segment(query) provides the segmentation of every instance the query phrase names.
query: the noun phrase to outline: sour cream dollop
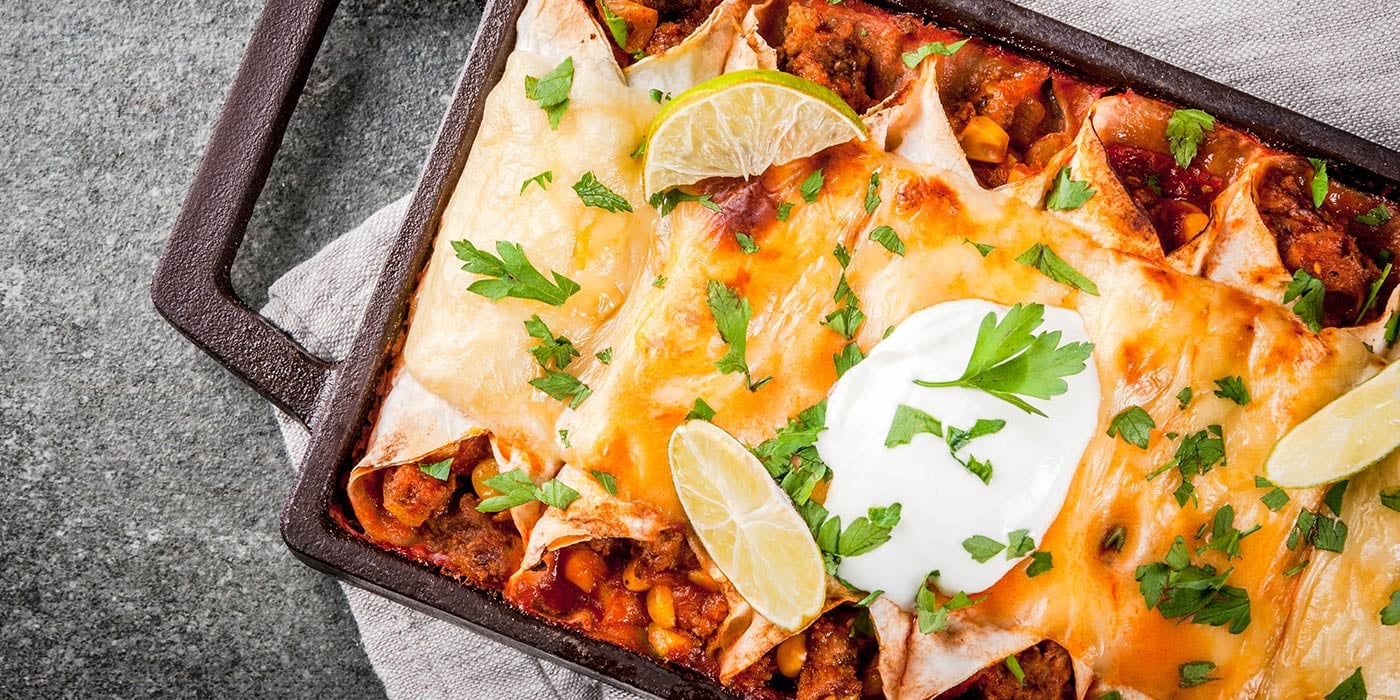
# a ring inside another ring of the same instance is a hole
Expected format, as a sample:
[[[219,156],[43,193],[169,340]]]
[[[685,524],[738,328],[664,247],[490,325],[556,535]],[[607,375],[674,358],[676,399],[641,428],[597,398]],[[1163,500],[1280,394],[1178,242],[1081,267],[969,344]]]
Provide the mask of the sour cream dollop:
[[[902,503],[902,517],[886,543],[865,554],[843,559],[838,574],[859,589],[880,591],[902,607],[912,610],[916,593],[930,572],[938,569],[937,587],[945,594],[983,591],[997,582],[1026,555],[1009,561],[1004,551],[979,564],[963,546],[964,540],[980,534],[1005,544],[1011,531],[1025,529],[1038,545],[1062,507],[1079,462],[1097,424],[1100,401],[1099,379],[1091,354],[1084,371],[1065,378],[1069,391],[1049,400],[1028,399],[1047,416],[1032,415],[985,392],[959,387],[927,388],[915,384],[914,380],[943,381],[958,379],[967,366],[983,317],[992,312],[1002,319],[1009,307],[972,299],[942,303],[912,314],[834,385],[828,399],[825,430],[819,436],[815,448],[834,473],[824,506],[846,526],[872,508]],[[970,454],[993,465],[991,481],[985,484],[954,457],[944,439],[929,433],[915,434],[909,443],[891,448],[884,445],[897,409],[901,403],[922,410],[946,425],[968,430],[979,419],[1001,419],[1007,423],[1000,432],[975,439],[957,454],[965,460]],[[1069,309],[1047,306],[1038,333],[1061,330],[1061,343],[1089,341],[1081,316]]]

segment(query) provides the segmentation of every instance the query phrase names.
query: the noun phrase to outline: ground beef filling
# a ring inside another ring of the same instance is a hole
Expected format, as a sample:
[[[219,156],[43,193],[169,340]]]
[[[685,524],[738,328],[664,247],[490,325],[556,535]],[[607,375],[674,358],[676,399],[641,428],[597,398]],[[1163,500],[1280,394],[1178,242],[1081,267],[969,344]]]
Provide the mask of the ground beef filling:
[[[1024,675],[1024,683],[1016,678],[1006,663],[998,663],[985,668],[959,686],[942,697],[952,700],[1072,700],[1076,696],[1072,661],[1067,651],[1055,642],[1047,640],[1016,655],[1017,661]]]
[[[1134,202],[1151,220],[1164,252],[1169,253],[1186,244],[1204,229],[1212,203],[1226,185],[1224,180],[1214,175],[1197,163],[1183,169],[1170,154],[1124,144],[1108,144],[1105,148],[1110,165]]]
[[[1281,259],[1288,272],[1304,271],[1321,281],[1326,291],[1324,302],[1324,326],[1348,326],[1371,320],[1378,314],[1395,282],[1388,279],[1377,302],[1364,319],[1359,316],[1373,284],[1380,278],[1382,266],[1379,260],[1393,257],[1397,228],[1392,225],[1378,228],[1365,226],[1354,221],[1368,203],[1355,194],[1333,186],[1321,207],[1314,207],[1311,190],[1312,168],[1306,160],[1289,158],[1266,169],[1255,187],[1255,201],[1264,223],[1276,238]]]
[[[896,91],[908,78],[912,71],[902,62],[902,55],[927,28],[913,17],[872,11],[867,7],[853,2],[832,4],[824,0],[804,0],[790,5],[779,36],[766,38],[776,47],[780,69],[820,84],[834,91],[857,112],[864,112]]]
[[[601,23],[607,28],[618,50],[619,61],[625,65],[630,60],[661,53],[678,45],[704,23],[720,0],[597,0],[596,8]],[[620,33],[617,28],[618,24],[626,29]]]
[[[516,532],[507,512],[490,515],[477,511],[478,500],[473,493],[463,493],[458,499],[456,509],[447,514],[428,520],[420,530],[424,542],[433,553],[443,559],[442,565],[452,573],[478,587],[500,590],[514,571],[519,567],[523,554],[523,542]]]

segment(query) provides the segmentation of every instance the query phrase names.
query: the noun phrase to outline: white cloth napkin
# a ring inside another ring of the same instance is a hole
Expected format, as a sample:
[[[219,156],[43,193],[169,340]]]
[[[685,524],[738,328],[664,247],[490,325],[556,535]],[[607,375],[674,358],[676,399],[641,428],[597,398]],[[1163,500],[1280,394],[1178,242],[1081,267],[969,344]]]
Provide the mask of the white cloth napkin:
[[[1340,0],[1306,3],[1299,0],[1175,0],[1169,3],[1129,3],[1118,0],[1017,0],[1028,7],[1336,125],[1389,146],[1400,147],[1400,28],[1385,0]],[[390,698],[510,698],[613,699],[630,695],[348,585],[344,588],[367,654]],[[334,359],[347,351],[408,202],[406,198],[389,205],[272,284],[264,313],[316,354]],[[279,412],[278,419],[291,461],[299,464],[307,443],[306,430]]]

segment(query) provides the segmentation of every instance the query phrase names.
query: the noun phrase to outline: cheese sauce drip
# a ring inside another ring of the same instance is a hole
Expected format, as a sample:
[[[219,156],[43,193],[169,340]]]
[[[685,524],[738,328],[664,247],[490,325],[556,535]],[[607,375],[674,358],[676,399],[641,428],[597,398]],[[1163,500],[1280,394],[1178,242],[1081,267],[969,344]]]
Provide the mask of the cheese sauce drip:
[[[962,544],[977,534],[1005,544],[1011,531],[1024,530],[1038,544],[1062,507],[1077,466],[1097,424],[1100,400],[1098,376],[1091,354],[1083,372],[1065,378],[1069,391],[1050,400],[1028,399],[1046,415],[1033,415],[982,391],[960,387],[928,388],[914,382],[956,380],[967,367],[982,319],[992,311],[1001,319],[1009,308],[981,300],[962,300],[935,305],[909,316],[860,363],[837,381],[828,398],[826,427],[815,443],[820,456],[834,473],[824,506],[845,524],[865,515],[868,508],[902,503],[902,517],[886,543],[865,554],[843,559],[838,574],[857,588],[880,591],[903,608],[912,609],[916,592],[931,571],[940,571],[937,586],[944,594],[988,590],[1030,553],[1009,560],[1005,550],[979,564]],[[916,433],[908,444],[886,448],[886,438],[900,404],[920,409],[950,427],[968,430],[980,419],[1005,420],[1002,430],[972,440],[954,456],[944,438],[928,433]],[[1062,331],[1061,343],[1088,341],[1082,318],[1073,310],[1046,306],[1043,325],[1035,332]],[[972,456],[993,466],[988,484],[963,465]]]

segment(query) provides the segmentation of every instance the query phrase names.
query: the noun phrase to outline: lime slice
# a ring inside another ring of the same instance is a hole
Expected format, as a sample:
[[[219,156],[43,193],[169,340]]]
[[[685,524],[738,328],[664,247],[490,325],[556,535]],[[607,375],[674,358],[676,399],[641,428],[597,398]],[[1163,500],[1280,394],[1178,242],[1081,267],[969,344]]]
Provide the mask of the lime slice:
[[[864,140],[868,133],[857,115],[838,95],[823,86],[787,73],[764,70],[745,70],[726,74],[692,87],[675,98],[655,117],[648,135],[644,169],[644,184],[647,195],[711,177],[747,177],[760,174],[771,165],[790,162],[852,139]]]
[[[1338,398],[1293,428],[1276,444],[1265,465],[1265,475],[1272,481],[1283,488],[1306,488],[1337,481],[1351,476],[1376,463],[1400,446],[1400,362],[1395,362],[1371,379]]]
[[[676,428],[669,441],[669,457],[672,476],[683,509],[710,556],[743,598],[759,613],[779,627],[796,631],[820,615],[825,599],[825,575],[821,555],[808,528],[787,497],[754,456],[740,442],[721,429],[705,421],[691,421]]]

